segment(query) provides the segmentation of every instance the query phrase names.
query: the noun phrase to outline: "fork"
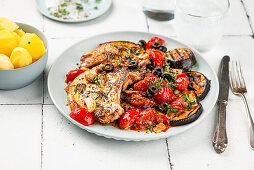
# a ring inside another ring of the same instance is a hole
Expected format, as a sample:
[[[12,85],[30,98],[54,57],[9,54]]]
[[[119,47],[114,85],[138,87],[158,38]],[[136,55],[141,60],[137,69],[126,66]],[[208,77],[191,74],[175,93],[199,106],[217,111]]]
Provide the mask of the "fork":
[[[241,65],[239,61],[234,61],[236,62],[232,62],[232,67],[229,67],[230,75],[230,84],[233,94],[241,96],[244,102],[246,108],[248,121],[249,135],[250,145],[252,150],[253,149],[254,151],[254,125],[252,117],[250,111],[245,95],[246,92],[247,94],[247,89],[245,83],[244,77],[242,72]]]

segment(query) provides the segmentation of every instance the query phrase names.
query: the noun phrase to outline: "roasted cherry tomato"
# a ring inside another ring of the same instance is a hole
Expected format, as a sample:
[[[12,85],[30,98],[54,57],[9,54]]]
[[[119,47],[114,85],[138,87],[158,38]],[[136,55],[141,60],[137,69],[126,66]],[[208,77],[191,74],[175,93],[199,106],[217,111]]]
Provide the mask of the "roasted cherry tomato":
[[[144,79],[139,81],[140,82],[135,83],[133,89],[136,91],[147,91],[149,86],[150,86],[150,82],[154,80],[155,75],[151,73],[147,73]]]
[[[135,93],[132,93],[126,94],[126,97],[124,99],[126,102],[134,106],[148,106],[153,104],[154,103],[153,100],[143,97],[141,93],[139,92]]]
[[[91,113],[89,112],[84,108],[75,108],[75,110],[74,108],[70,114],[70,117],[80,123],[86,126],[88,126],[94,123],[95,119]]]
[[[152,108],[150,107],[140,113],[140,117],[136,120],[134,126],[133,125],[132,129],[141,130],[147,130],[148,128],[148,126],[155,125],[155,114]]]
[[[77,76],[84,72],[84,70],[80,69],[75,69],[77,70],[73,70],[69,71],[67,75],[66,76],[65,83],[68,83],[69,81],[73,81]]]
[[[158,37],[154,37],[152,38],[148,41],[146,45],[146,49],[151,49],[152,47],[152,43],[155,42],[160,42],[161,43],[161,47],[165,42],[166,41]]]
[[[141,111],[142,113],[143,109],[139,108],[134,108],[132,109],[131,109],[126,112],[122,115],[118,121],[119,127],[119,128],[124,129],[128,128],[129,127],[135,122],[138,117],[139,117]]]
[[[163,52],[156,50],[150,50],[149,53],[150,57],[152,57],[154,61],[154,66],[159,66],[163,67],[163,65],[165,61],[165,54]]]
[[[177,113],[181,113],[184,109],[183,110],[183,105],[185,102],[185,101],[184,97],[177,97],[179,98],[175,98],[171,103],[171,106],[174,107],[178,107],[178,109]]]
[[[168,102],[172,101],[173,93],[173,92],[170,87],[168,87],[161,85],[161,89],[159,89],[158,94],[153,96],[154,99],[157,104],[158,104],[162,102]],[[162,84],[166,85],[167,84],[166,81],[162,81],[164,82]]]
[[[177,86],[176,89],[179,90],[186,90],[188,87],[189,83],[189,79],[187,75],[185,74],[178,74],[176,77],[176,78],[175,82]]]

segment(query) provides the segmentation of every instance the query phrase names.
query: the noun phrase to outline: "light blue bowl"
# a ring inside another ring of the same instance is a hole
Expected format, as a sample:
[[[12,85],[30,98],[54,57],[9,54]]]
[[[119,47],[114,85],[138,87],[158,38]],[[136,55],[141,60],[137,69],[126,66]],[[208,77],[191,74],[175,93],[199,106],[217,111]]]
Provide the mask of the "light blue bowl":
[[[48,43],[45,35],[40,31],[34,27],[26,24],[21,23],[17,23],[21,29],[25,31],[27,33],[34,33],[42,40],[44,44],[46,49],[46,53],[39,60],[32,64],[21,68],[9,70],[0,70],[0,89],[9,90],[11,90],[21,88],[30,84],[38,78],[43,71],[46,65],[48,58],[48,49],[47,47]]]

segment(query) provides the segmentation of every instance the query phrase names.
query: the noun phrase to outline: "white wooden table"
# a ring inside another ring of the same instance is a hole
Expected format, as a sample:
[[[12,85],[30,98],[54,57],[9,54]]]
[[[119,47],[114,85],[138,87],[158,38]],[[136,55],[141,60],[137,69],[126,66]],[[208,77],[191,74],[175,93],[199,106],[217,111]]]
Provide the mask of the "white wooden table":
[[[0,91],[0,170],[36,170],[40,169],[47,170],[79,170],[83,169],[126,170],[166,170],[170,169],[181,170],[189,169],[234,170],[254,170],[254,152],[249,148],[245,109],[241,99],[230,92],[227,119],[229,144],[227,150],[222,154],[216,154],[211,143],[216,121],[217,106],[212,112],[202,123],[180,135],[161,140],[146,142],[130,142],[118,141],[97,136],[79,128],[71,123],[58,113],[49,97],[46,84],[49,67],[59,55],[68,47],[74,43],[89,36],[104,32],[125,30],[146,31],[174,37],[175,33],[172,23],[158,22],[145,17],[140,8],[140,1],[134,0],[113,0],[113,5],[110,11],[104,16],[90,22],[78,24],[67,24],[55,22],[44,17],[37,10],[34,0],[0,0],[0,16],[8,18],[18,22],[22,22],[36,26],[47,35],[49,42],[49,60],[44,74],[32,84],[22,89],[10,91]],[[253,37],[254,19],[254,0],[231,0],[231,5],[223,38],[214,50],[203,55],[217,72],[220,60],[223,55],[230,55],[232,59],[240,59],[247,79],[248,93],[247,97],[253,114],[254,114],[254,41]]]

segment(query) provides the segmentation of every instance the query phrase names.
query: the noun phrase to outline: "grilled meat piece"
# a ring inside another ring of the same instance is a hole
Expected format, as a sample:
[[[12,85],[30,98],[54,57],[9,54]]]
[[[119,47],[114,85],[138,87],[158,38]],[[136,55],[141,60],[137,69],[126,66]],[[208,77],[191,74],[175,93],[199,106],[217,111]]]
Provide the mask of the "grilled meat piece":
[[[76,78],[73,82],[69,83],[67,87],[67,91],[69,104],[72,110],[76,107],[83,107],[88,108],[93,111],[92,113],[97,120],[102,123],[108,123],[112,122],[120,117],[124,113],[124,109],[120,106],[120,97],[122,89],[124,90],[130,85],[142,79],[146,72],[146,68],[147,64],[150,64],[150,60],[148,59],[148,55],[143,48],[136,44],[131,42],[123,41],[112,42],[104,43],[98,46],[95,50],[88,54],[82,56],[81,61],[81,68],[87,70]],[[110,63],[115,67],[109,72],[107,72],[102,69],[105,63]],[[127,63],[134,60],[137,62],[137,66],[134,68],[130,68],[126,66],[129,64]],[[96,107],[94,107],[94,103],[96,103]]]
[[[94,50],[88,54],[82,56],[80,60],[81,64],[81,67],[91,68],[92,67],[101,64],[101,63],[109,61],[116,64],[119,63],[126,64],[126,62],[130,59],[135,59],[133,58],[139,59],[143,59],[147,57],[148,59],[148,55],[146,54],[144,49],[138,45],[134,43],[126,41],[115,41],[113,42],[109,42],[101,44]]]
[[[80,107],[89,108],[86,104],[85,99],[89,98],[95,101],[96,105],[95,109],[92,113],[97,120],[102,123],[109,123],[117,119],[122,115],[124,111],[120,104],[120,98],[122,86],[124,81],[128,74],[126,68],[121,68],[123,69],[118,69],[113,72],[107,73],[103,72],[99,72],[95,77],[93,82],[86,79],[86,75],[88,75],[91,70],[85,72],[80,75],[72,82],[68,84],[67,92],[69,104],[72,110],[76,107]],[[93,103],[92,101],[88,103]]]
[[[166,61],[170,63],[171,67],[177,69],[188,69],[190,68],[197,63],[196,59],[192,51],[186,48],[175,48],[177,49],[170,50],[168,51],[166,57],[167,55]]]

